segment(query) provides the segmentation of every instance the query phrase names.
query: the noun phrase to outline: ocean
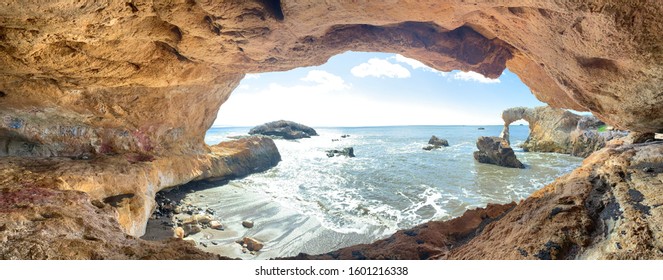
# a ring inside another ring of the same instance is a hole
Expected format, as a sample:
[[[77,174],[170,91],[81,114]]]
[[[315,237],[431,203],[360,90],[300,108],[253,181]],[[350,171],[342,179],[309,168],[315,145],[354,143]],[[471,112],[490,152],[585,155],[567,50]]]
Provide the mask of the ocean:
[[[512,125],[510,129],[512,146],[518,158],[526,165],[526,169],[514,169],[479,163],[472,158],[478,136],[499,136],[502,126],[463,126],[411,126],[315,128],[320,136],[297,140],[274,140],[283,160],[274,168],[192,194],[184,201],[197,205],[213,208],[217,217],[226,225],[228,233],[203,236],[200,240],[214,240],[217,246],[202,248],[208,251],[229,255],[243,255],[233,242],[242,236],[252,236],[264,241],[266,246],[257,256],[244,254],[245,258],[264,258],[290,256],[303,252],[317,254],[360,243],[367,243],[389,236],[396,231],[434,220],[444,220],[459,216],[466,210],[485,206],[489,203],[507,203],[524,199],[535,191],[578,166],[583,159],[562,154],[525,152],[518,147],[528,136],[528,126]],[[212,145],[248,133],[249,127],[211,128],[205,138],[206,143]],[[448,140],[450,146],[430,151],[422,150],[432,135]],[[353,147],[356,157],[327,157],[325,150]],[[256,228],[245,229],[238,225],[245,219],[256,221]]]

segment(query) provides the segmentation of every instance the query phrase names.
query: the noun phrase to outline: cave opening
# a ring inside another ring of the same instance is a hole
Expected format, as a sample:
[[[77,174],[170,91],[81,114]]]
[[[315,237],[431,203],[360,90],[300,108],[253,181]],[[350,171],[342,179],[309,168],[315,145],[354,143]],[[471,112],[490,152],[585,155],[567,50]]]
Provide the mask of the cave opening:
[[[527,140],[529,132],[526,119],[511,123],[510,137],[517,156],[527,165],[526,169],[512,169],[476,162],[472,156],[479,136],[499,136],[503,126],[502,111],[511,107],[532,107],[545,105],[534,97],[516,75],[506,70],[499,78],[491,79],[477,73],[459,71],[441,72],[413,59],[394,53],[347,52],[333,57],[324,65],[294,69],[289,71],[247,75],[221,107],[214,125],[207,133],[205,140],[208,145],[245,138],[251,127],[276,120],[287,120],[313,127],[319,135],[296,140],[273,139],[281,155],[281,162],[274,168],[246,177],[220,183],[195,183],[182,187],[172,195],[189,217],[199,212],[220,218],[230,234],[202,228],[206,237],[191,231],[191,238],[204,244],[203,250],[244,258],[269,258],[294,256],[300,253],[319,254],[361,243],[369,243],[392,234],[397,230],[411,228],[432,220],[446,220],[460,215],[466,211],[492,203],[502,204],[520,200],[577,166],[581,160],[571,156],[524,152],[520,145]],[[237,252],[236,244],[221,241],[227,234],[275,241],[266,243],[268,250],[251,254]],[[442,138],[448,146],[429,145],[432,136]],[[248,220],[255,222],[256,228],[245,228],[241,224]],[[350,148],[354,151],[354,157],[341,156]],[[296,242],[290,242],[303,234],[308,236]],[[148,239],[156,236],[148,230]],[[156,196],[165,199],[168,193]]]

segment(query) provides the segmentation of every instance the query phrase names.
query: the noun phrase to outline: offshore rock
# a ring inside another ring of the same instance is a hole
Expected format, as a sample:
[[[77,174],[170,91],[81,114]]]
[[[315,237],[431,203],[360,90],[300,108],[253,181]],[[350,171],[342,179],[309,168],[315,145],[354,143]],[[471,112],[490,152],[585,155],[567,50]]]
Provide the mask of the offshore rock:
[[[254,135],[258,134],[268,136],[273,136],[280,137],[284,139],[294,139],[309,138],[312,136],[318,136],[317,132],[312,128],[298,123],[283,120],[279,120],[254,127],[249,132],[250,135]]]
[[[478,138],[476,144],[479,151],[475,151],[473,155],[476,160],[481,163],[493,164],[506,167],[517,168],[525,168],[525,166],[517,159],[513,150],[504,139],[497,137],[487,137],[483,136]]]
[[[341,150],[337,150],[335,149],[326,151],[326,155],[329,157],[341,156],[350,157],[355,157],[354,150],[354,148],[352,147],[346,147],[348,148],[344,148]]]
[[[428,144],[430,144],[422,149],[426,150],[430,150],[437,149],[443,146],[449,146],[448,141],[445,139],[440,139],[434,135],[429,139]]]
[[[528,139],[522,146],[525,151],[542,152],[550,152],[563,153],[582,157],[586,157],[593,152],[604,147],[607,142],[615,138],[626,136],[627,133],[622,131],[604,130],[605,124],[593,116],[583,116],[577,115],[562,109],[557,109],[547,106],[533,108],[519,107],[507,109],[501,114],[504,121],[504,126],[501,137],[508,141],[509,133],[509,126],[512,122],[523,119],[529,122],[530,132]]]

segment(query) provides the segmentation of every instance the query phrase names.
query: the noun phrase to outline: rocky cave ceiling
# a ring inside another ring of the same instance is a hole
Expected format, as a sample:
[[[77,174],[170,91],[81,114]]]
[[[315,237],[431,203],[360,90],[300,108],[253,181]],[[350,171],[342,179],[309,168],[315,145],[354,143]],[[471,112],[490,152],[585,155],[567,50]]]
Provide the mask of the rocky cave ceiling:
[[[0,8],[0,134],[6,147],[3,154],[29,156],[74,156],[86,153],[113,153],[136,152],[159,154],[197,153],[206,151],[203,136],[214,120],[218,109],[246,73],[289,70],[296,67],[323,64],[330,56],[349,50],[401,53],[442,71],[458,70],[479,72],[494,79],[507,67],[518,75],[538,99],[553,106],[591,112],[618,128],[644,132],[660,131],[663,127],[663,35],[663,5],[658,1],[515,1],[336,1],[222,1],[204,0],[143,1],[139,0],[77,1],[5,1]]]

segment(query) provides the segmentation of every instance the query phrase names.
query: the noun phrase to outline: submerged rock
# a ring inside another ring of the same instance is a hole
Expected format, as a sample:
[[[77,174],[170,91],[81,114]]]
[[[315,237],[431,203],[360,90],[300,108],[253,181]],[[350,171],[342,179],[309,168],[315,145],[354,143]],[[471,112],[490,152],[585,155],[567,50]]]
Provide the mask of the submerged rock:
[[[437,149],[443,146],[449,146],[448,141],[445,139],[441,139],[433,135],[429,140],[428,145],[423,148],[425,150],[430,150]]]
[[[260,134],[260,135],[280,137],[284,139],[294,139],[309,138],[312,136],[318,136],[317,132],[313,128],[297,123],[290,121],[280,120],[272,122],[263,124],[252,128],[249,132],[250,135]]]
[[[525,166],[517,159],[513,150],[504,139],[497,137],[487,137],[483,136],[478,138],[476,145],[479,150],[474,152],[474,158],[479,162],[514,168],[525,168]]]
[[[348,148],[344,148],[341,150],[335,150],[337,149],[331,150],[327,150],[326,153],[327,156],[330,157],[338,156],[355,157],[353,147],[346,147]]]

